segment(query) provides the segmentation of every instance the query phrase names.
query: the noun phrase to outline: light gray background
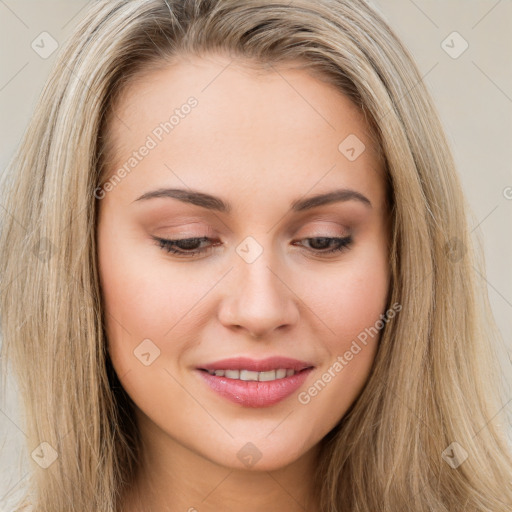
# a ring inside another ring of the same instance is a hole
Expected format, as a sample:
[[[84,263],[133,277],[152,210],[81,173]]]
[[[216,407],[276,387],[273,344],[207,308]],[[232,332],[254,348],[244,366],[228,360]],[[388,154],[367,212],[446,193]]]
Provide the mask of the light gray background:
[[[411,52],[437,105],[451,145],[474,217],[470,220],[474,235],[480,230],[484,241],[487,269],[487,282],[491,304],[504,339],[501,349],[503,366],[511,371],[510,358],[512,351],[512,132],[512,4],[510,0],[374,0],[373,4],[385,17]],[[40,41],[42,32],[48,32],[59,44],[81,17],[88,2],[81,0],[54,1],[0,0],[0,139],[2,143],[0,154],[0,172],[6,167],[24,131],[55,56],[43,58],[31,47],[33,41]],[[6,494],[8,490],[16,491],[26,480],[26,467],[18,467],[17,459],[23,448],[24,437],[13,393],[8,390],[8,400],[0,403],[0,511],[9,510]],[[445,49],[455,55],[463,48],[465,40],[469,46],[457,59],[450,56]],[[511,413],[512,407],[510,401],[503,405]],[[450,36],[455,30],[460,35]]]

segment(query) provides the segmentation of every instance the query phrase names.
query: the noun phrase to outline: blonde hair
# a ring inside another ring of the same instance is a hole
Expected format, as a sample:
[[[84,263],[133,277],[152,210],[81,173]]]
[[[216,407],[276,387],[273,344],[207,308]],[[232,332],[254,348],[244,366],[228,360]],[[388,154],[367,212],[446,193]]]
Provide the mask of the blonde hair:
[[[91,3],[85,16],[59,54],[23,140],[10,166],[0,244],[0,268],[4,280],[0,300],[4,358],[13,364],[26,412],[26,430],[30,452],[43,441],[52,446],[59,457],[47,470],[34,465],[32,492],[27,498],[37,512],[74,511],[115,512],[139,459],[139,440],[135,426],[130,420],[130,400],[120,387],[107,355],[97,264],[95,235],[97,204],[94,192],[108,163],[109,146],[105,131],[120,92],[141,74],[168,63],[175,55],[217,52],[267,65],[301,61],[305,69],[325,78],[358,105],[375,132],[384,159],[391,197],[392,230],[390,260],[392,276],[389,304],[401,303],[401,313],[386,323],[367,385],[337,426],[322,441],[316,478],[321,512],[473,511],[506,512],[512,505],[512,459],[504,425],[499,424],[505,390],[495,351],[498,334],[478,272],[484,274],[481,250],[474,251],[468,230],[465,204],[454,163],[434,106],[412,59],[385,21],[363,0],[234,1],[230,0],[104,0]],[[446,462],[443,452],[462,454],[456,441],[469,457],[455,469]]]

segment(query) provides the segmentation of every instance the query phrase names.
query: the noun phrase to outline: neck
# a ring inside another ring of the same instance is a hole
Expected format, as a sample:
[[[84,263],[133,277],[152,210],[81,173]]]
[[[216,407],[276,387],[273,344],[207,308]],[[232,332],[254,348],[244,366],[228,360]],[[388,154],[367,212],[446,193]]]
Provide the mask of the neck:
[[[256,512],[274,510],[285,510],[289,512],[315,512],[319,510],[314,484],[318,452],[317,446],[302,455],[298,460],[278,469],[267,471],[257,471],[256,467],[249,469],[231,468],[217,464],[184,446],[160,431],[160,436],[152,430],[157,429],[154,425],[147,430],[142,427],[141,434],[143,442],[141,463],[132,485],[122,500],[121,512],[200,512],[237,511]]]

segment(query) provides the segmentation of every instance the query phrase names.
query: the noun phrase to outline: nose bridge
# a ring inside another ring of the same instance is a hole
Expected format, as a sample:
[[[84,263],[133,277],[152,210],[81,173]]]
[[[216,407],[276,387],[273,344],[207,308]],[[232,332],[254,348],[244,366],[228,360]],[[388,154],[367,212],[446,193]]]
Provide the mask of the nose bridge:
[[[271,265],[271,258],[267,258],[262,254],[258,259],[251,263],[243,262],[239,262],[238,277],[238,284],[241,288],[241,297],[248,299],[256,299],[258,298],[265,299],[264,303],[270,307],[277,298],[283,294],[282,284],[277,278],[275,274],[275,269],[271,270],[276,265]],[[265,305],[262,302],[261,306]]]
[[[281,326],[296,322],[298,313],[293,298],[293,294],[282,281],[283,277],[279,275],[281,266],[277,265],[271,249],[248,237],[236,249],[237,254],[235,268],[231,278],[235,280],[227,304],[224,304],[221,319],[224,323],[238,326],[260,336]]]

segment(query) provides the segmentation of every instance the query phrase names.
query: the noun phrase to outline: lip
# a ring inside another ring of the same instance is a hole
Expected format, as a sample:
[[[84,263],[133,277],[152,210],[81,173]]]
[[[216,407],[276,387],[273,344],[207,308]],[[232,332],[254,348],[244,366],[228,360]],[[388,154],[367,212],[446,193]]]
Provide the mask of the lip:
[[[313,370],[314,366],[308,362],[282,357],[272,357],[262,360],[257,360],[241,357],[218,361],[198,367],[196,371],[211,390],[228,400],[244,407],[253,408],[269,407],[280,402],[288,397],[301,387],[309,375]],[[229,370],[244,369],[261,372],[282,368],[292,369],[298,372],[293,375],[272,381],[245,381],[212,375],[203,370]]]

